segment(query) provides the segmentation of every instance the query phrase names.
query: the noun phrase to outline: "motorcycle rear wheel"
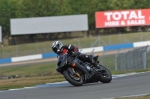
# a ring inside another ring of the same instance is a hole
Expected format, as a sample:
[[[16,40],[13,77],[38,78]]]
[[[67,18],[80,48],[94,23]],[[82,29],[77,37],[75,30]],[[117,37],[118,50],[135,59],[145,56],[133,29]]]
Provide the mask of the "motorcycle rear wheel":
[[[101,67],[101,68],[105,69],[101,71],[100,76],[100,82],[104,83],[108,83],[111,82],[112,78],[112,74],[110,72],[106,67],[102,66]]]

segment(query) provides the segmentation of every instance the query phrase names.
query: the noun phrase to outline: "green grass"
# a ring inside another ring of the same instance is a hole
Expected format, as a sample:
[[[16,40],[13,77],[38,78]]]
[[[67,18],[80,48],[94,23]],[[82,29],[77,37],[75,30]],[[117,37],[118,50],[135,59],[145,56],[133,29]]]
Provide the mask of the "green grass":
[[[56,68],[56,62],[51,62],[51,63],[35,64],[30,64],[23,66],[17,66],[5,67],[1,67],[0,70],[0,76],[3,77],[1,76],[10,77],[8,78],[15,76],[13,75],[18,75],[18,78],[10,79],[6,79],[0,80],[0,90],[5,90],[15,88],[20,88],[32,86],[39,84],[42,84],[56,82],[63,81],[65,80],[63,76],[58,73],[55,68]]]
[[[11,76],[12,75],[17,75],[21,77],[22,76],[24,77],[33,76],[50,75],[48,76],[53,75],[57,75],[57,73],[55,69],[56,67],[56,62],[50,62],[52,63],[37,64],[30,64],[23,66],[19,66],[5,67],[1,67],[0,72],[1,75]]]
[[[104,65],[106,67],[111,71],[115,71],[115,63],[114,65],[115,61],[115,56],[117,55],[113,54],[112,55],[108,55],[100,56],[99,60],[100,62],[100,64]]]
[[[43,76],[37,77],[33,77],[19,78],[12,79],[6,80],[0,80],[0,90],[6,90],[10,89],[21,88],[25,87],[34,86],[40,84],[50,83],[64,81],[65,80],[63,76],[61,75],[58,75],[54,76],[45,76],[41,77]]]

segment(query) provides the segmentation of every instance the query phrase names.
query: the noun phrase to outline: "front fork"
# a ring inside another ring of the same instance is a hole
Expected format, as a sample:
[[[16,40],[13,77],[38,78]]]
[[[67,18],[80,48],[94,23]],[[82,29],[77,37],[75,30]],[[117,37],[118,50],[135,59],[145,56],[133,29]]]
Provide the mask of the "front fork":
[[[68,70],[71,74],[71,75],[75,75],[76,73],[74,70],[74,68],[69,67]]]

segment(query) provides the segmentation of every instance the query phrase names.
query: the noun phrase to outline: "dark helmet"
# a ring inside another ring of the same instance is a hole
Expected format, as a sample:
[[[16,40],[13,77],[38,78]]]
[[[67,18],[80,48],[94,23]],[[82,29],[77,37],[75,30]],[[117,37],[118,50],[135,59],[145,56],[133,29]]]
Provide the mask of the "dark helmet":
[[[61,48],[63,45],[60,41],[56,41],[52,43],[52,50],[56,53],[58,54],[60,52]]]

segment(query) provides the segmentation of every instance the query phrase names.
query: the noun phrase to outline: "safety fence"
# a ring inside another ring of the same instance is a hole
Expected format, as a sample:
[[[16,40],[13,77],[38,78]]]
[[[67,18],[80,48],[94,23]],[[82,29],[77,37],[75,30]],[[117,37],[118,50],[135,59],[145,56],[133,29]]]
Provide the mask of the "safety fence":
[[[78,32],[72,33],[72,35],[76,35],[75,38],[63,39],[61,39],[61,42],[64,44],[72,44],[76,46],[77,46],[82,49],[85,48],[91,48],[101,46],[105,46],[105,50],[106,49],[112,45],[130,44],[127,46],[129,47],[137,47],[136,45],[140,43],[135,43],[138,42],[149,41],[150,39],[150,33],[148,32],[129,33],[117,33],[112,35],[111,33],[106,35],[96,33],[93,31],[89,37],[85,37],[86,33]],[[46,53],[52,52],[51,45],[53,41],[49,41],[41,42],[37,40],[36,39],[34,43],[23,44],[19,44],[11,46],[4,46],[0,44],[0,59],[4,58],[17,57],[21,56],[32,55]],[[25,39],[24,35],[23,37],[19,38],[24,41],[24,37]],[[117,48],[113,46],[110,50],[114,48],[116,49]],[[133,42],[135,42],[134,45],[133,46]],[[121,46],[124,47],[124,46],[125,45]],[[19,42],[18,40],[17,42]],[[146,42],[145,44],[147,44]]]
[[[89,54],[96,54],[100,55],[99,59],[98,59],[100,63],[101,64],[108,68],[111,72],[115,71],[119,71],[136,70],[140,70],[149,68],[150,64],[149,66],[150,55],[150,46],[142,46],[144,47],[139,47],[127,49],[113,50],[108,50],[96,52],[94,52],[94,49],[92,50],[87,51],[87,49],[86,49],[86,53]],[[19,62],[23,61],[33,60],[37,59],[54,58],[53,60],[54,62],[58,61],[54,59],[56,59],[56,54],[52,53],[47,53],[43,54],[40,54],[28,56],[16,57],[11,58],[7,58],[0,60],[0,64],[1,66],[5,66],[4,62],[5,63]],[[50,60],[42,62],[41,60],[41,63],[37,61],[38,62],[33,61],[34,63],[34,65],[40,64],[45,65],[50,64]],[[26,62],[25,66],[29,66],[33,66],[33,62],[32,64],[31,61],[30,62]],[[25,65],[20,64],[19,66],[23,66]],[[83,51],[82,53],[85,51],[83,50],[81,51]]]
[[[104,52],[103,57],[107,51],[119,50],[124,49],[129,49],[138,47],[150,45],[150,41],[146,41],[142,42],[136,42],[132,43],[120,44],[112,45],[104,46],[96,47],[88,48],[80,49],[80,52],[83,53],[88,53],[95,52],[93,53],[99,52],[103,52],[103,54]],[[4,58],[0,59],[0,64],[7,63],[15,62],[26,61],[39,59],[50,58],[56,57],[56,54],[52,52],[47,52],[49,53],[37,54],[33,55],[21,56],[8,58]],[[107,56],[108,55],[104,56],[107,57]]]
[[[146,69],[148,66],[147,51],[148,46],[145,47],[135,48],[124,53],[118,53],[115,58],[115,69],[118,70],[135,70]]]
[[[101,53],[99,58],[100,64],[101,64],[107,67],[109,70],[114,71],[121,71],[134,70],[138,70],[147,69],[148,67],[148,65],[149,61],[148,61],[150,57],[149,53],[150,51],[150,47],[148,46],[143,46],[145,47],[140,47],[129,49],[122,49],[117,51],[111,52],[113,51],[105,51]]]

